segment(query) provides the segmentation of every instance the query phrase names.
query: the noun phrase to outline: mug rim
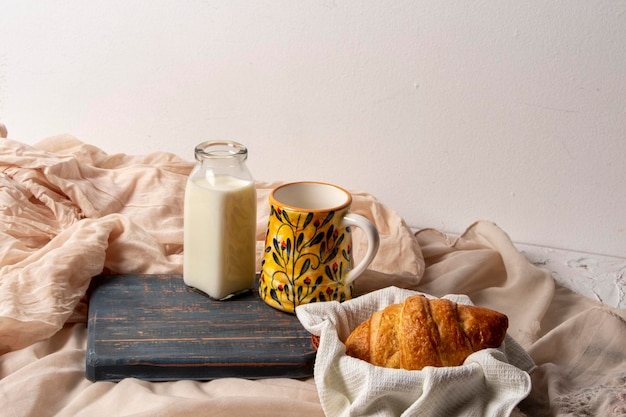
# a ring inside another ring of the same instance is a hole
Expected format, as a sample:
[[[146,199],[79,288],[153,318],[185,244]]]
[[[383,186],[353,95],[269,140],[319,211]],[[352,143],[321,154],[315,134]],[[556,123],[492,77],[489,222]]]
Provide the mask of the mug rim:
[[[280,206],[281,208],[285,208],[296,211],[313,212],[317,212],[338,211],[350,207],[352,200],[352,194],[343,188],[334,184],[320,181],[296,181],[282,184],[274,188],[270,191],[269,198],[270,202]],[[316,185],[320,185],[332,188],[340,191],[344,193],[346,197],[346,199],[344,203],[332,207],[314,208],[306,208],[288,204],[280,201],[275,197],[275,193],[281,189],[288,187],[303,184]]]

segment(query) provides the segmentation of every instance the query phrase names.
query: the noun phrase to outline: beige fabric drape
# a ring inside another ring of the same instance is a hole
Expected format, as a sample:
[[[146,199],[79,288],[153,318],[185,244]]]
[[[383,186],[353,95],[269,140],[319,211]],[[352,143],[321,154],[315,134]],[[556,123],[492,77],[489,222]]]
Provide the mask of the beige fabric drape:
[[[101,273],[182,273],[182,195],[192,163],[162,152],[143,156],[111,155],[69,136],[58,136],[31,146],[6,139],[0,140],[0,354],[0,416],[96,416],[129,415],[133,416],[238,415],[256,416],[323,415],[313,380],[271,379],[262,380],[226,379],[205,382],[189,381],[151,383],[128,378],[120,383],[92,382],[84,379],[87,301],[84,294],[92,278]],[[548,272],[531,265],[517,250],[505,232],[490,222],[477,222],[455,241],[434,229],[421,230],[415,236],[395,212],[366,192],[354,192],[353,210],[373,220],[381,233],[381,248],[368,273],[357,281],[357,291],[363,293],[392,284],[440,296],[453,293],[468,295],[474,304],[494,308],[508,314],[511,323],[509,334],[529,352],[539,367],[532,375],[532,394],[520,404],[517,415],[622,415],[626,414],[625,314],[556,286]],[[274,183],[258,183],[258,236],[260,250],[268,213],[265,200]],[[359,257],[366,248],[355,230],[355,257]]]

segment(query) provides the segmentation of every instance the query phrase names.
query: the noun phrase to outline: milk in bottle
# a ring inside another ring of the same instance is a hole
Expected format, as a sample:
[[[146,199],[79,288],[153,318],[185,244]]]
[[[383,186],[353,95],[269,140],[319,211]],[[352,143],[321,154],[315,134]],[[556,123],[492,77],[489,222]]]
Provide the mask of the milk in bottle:
[[[186,284],[203,292],[213,299],[225,299],[237,294],[252,289],[255,280],[256,234],[256,192],[254,182],[245,164],[247,149],[242,145],[235,142],[221,141],[200,143],[195,151],[197,163],[188,180],[185,192],[184,207],[184,254],[183,277]]]

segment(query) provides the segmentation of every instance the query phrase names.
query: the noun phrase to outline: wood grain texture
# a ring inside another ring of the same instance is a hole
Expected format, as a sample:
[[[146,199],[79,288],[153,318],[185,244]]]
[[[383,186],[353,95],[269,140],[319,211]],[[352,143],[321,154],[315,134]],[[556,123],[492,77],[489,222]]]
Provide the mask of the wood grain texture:
[[[86,377],[93,381],[118,381],[127,377],[156,381],[184,379],[205,380],[227,377],[259,378],[276,377],[302,378],[312,376],[316,351],[311,340],[311,334],[306,331],[295,316],[277,310],[264,303],[254,291],[226,301],[213,300],[193,290],[184,284],[182,275],[115,275],[94,277],[90,294],[86,367]]]

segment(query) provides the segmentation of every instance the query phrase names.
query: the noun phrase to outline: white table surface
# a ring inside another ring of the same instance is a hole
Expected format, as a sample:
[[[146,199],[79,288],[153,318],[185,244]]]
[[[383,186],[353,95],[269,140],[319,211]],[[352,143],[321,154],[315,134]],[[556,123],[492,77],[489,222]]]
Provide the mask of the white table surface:
[[[516,243],[515,245],[530,262],[539,267],[549,270],[557,283],[574,291],[610,306],[620,308],[626,308],[626,258],[622,258],[530,245]]]

